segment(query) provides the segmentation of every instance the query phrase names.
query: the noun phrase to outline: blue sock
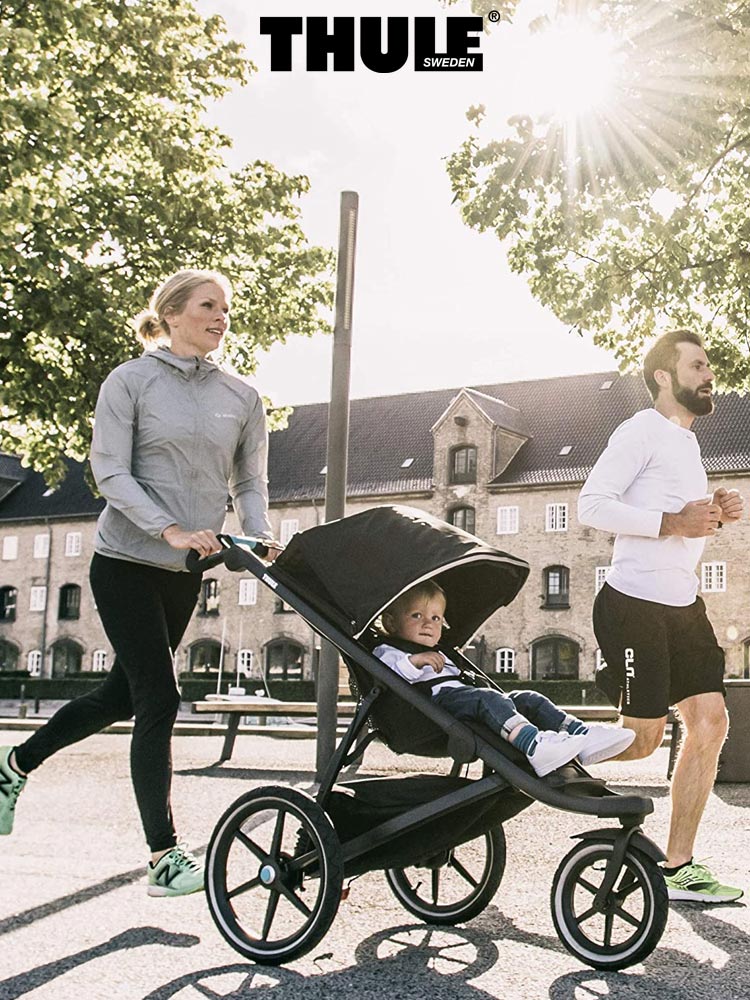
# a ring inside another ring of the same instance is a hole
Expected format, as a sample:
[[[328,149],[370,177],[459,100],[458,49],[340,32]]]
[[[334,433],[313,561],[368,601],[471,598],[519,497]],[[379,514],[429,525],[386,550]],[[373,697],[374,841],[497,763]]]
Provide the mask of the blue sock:
[[[565,718],[561,724],[559,731],[563,732],[567,732],[572,735],[588,733],[588,727],[580,720],[575,717],[566,714]]]
[[[522,726],[511,744],[521,752],[528,756],[529,752],[536,742],[539,731],[537,727],[529,723]]]

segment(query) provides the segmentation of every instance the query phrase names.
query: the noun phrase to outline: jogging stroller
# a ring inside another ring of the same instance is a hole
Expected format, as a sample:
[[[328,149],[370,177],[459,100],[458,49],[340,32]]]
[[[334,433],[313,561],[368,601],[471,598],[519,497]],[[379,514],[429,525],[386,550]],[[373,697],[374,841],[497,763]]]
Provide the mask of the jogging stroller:
[[[657,946],[667,921],[668,899],[659,863],[665,856],[641,831],[642,821],[654,810],[650,798],[617,794],[575,762],[539,779],[521,754],[481,726],[458,722],[371,654],[379,638],[375,625],[381,612],[400,594],[421,580],[434,579],[446,592],[451,658],[459,665],[473,667],[458,651],[490,615],[513,600],[528,576],[528,563],[483,544],[482,540],[413,508],[395,506],[375,508],[298,533],[270,567],[253,552],[253,540],[220,536],[224,550],[206,560],[188,559],[196,572],[223,561],[230,570],[250,571],[342,653],[358,702],[354,717],[339,743],[314,798],[299,789],[278,785],[256,788],[237,799],[220,818],[210,839],[206,862],[206,892],[210,911],[222,935],[235,950],[258,963],[280,964],[305,954],[324,937],[337,911],[345,879],[373,870],[383,870],[389,887],[407,911],[431,924],[456,924],[475,917],[494,899],[505,865],[504,822],[537,801],[561,809],[619,823],[578,833],[575,845],[561,861],[552,883],[551,906],[555,928],[564,946],[581,961],[596,968],[616,970],[639,962]],[[361,758],[376,737],[395,752],[450,759],[450,773],[338,779],[342,770]],[[480,776],[460,775],[464,765],[481,760]]]

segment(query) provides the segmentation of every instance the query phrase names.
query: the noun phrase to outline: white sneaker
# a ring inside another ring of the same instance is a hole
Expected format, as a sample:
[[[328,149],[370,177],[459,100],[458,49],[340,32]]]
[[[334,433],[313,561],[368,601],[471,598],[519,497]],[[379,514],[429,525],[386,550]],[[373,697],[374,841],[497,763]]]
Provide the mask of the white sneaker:
[[[580,763],[584,766],[588,766],[616,756],[629,747],[635,738],[635,732],[631,729],[594,723],[587,727],[587,731],[584,735],[585,743],[583,748],[579,754]]]
[[[572,735],[566,732],[540,731],[537,736],[534,744],[528,754],[528,759],[537,775],[543,777],[579,755],[583,748],[587,737],[583,735]]]

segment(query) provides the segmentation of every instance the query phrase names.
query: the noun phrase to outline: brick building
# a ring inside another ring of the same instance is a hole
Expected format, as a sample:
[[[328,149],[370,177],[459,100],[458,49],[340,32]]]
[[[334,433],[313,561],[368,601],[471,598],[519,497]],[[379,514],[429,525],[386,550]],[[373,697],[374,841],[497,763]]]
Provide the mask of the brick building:
[[[651,403],[640,377],[604,373],[352,400],[347,513],[384,503],[408,504],[445,519],[530,562],[531,575],[518,598],[486,623],[470,644],[469,655],[487,669],[516,672],[521,678],[591,678],[599,655],[591,627],[591,606],[610,559],[612,538],[576,523],[577,492],[617,424]],[[55,492],[11,456],[0,456],[0,668],[53,676],[108,667],[112,655],[97,616],[87,579],[96,518],[103,505],[86,487],[83,467],[70,462],[69,476]],[[313,675],[319,642],[309,627],[253,578],[218,569],[204,579],[200,603],[177,654],[178,671],[219,674],[258,688],[264,675],[288,678]],[[272,434],[269,463],[272,526],[280,541],[323,520],[327,404],[297,406],[285,430]],[[708,541],[699,571],[702,595],[725,653],[730,677],[750,674],[750,582],[743,567],[750,557],[750,523],[747,519]],[[750,400],[733,393],[718,397],[714,416],[695,422],[711,486],[734,486],[747,495],[750,472]],[[238,530],[230,511],[227,530]]]

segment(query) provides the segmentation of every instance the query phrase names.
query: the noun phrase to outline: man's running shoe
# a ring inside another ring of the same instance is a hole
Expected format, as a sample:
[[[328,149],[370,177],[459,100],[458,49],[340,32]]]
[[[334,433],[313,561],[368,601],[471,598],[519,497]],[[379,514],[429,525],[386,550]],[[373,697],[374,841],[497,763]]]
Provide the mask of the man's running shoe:
[[[1,747],[0,752],[0,835],[7,835],[12,832],[15,814],[15,806],[19,795],[26,783],[27,778],[20,775],[10,766],[9,759],[13,747]]]
[[[204,889],[204,868],[196,858],[182,845],[178,844],[161,857],[155,864],[150,862],[148,866],[148,884],[147,893],[151,896],[177,896],[190,894]]]
[[[743,895],[743,890],[723,885],[719,882],[705,865],[698,863],[691,862],[682,866],[672,875],[664,874],[670,901],[690,901],[708,903],[722,903],[733,902],[740,899]]]
[[[579,761],[585,767],[612,758],[627,749],[635,739],[635,732],[628,728],[593,723],[587,726],[584,734],[586,741],[579,755]]]

